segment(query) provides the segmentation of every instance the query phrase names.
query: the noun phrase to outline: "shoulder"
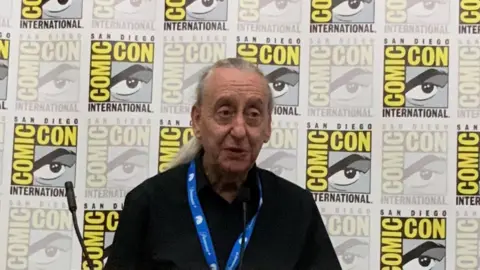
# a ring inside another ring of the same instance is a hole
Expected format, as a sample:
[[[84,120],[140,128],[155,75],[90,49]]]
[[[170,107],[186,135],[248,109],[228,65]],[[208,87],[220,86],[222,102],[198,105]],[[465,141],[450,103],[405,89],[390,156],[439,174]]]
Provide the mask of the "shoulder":
[[[267,170],[259,168],[259,172],[263,183],[267,192],[275,194],[275,197],[283,198],[290,203],[298,202],[305,203],[310,203],[313,199],[312,194],[308,191],[286,179],[279,176]]]
[[[162,197],[162,195],[174,193],[178,190],[184,189],[185,184],[184,180],[186,176],[187,168],[188,164],[183,164],[171,169],[164,172],[159,173],[145,180],[127,193],[127,199],[145,199],[155,198],[157,199]]]

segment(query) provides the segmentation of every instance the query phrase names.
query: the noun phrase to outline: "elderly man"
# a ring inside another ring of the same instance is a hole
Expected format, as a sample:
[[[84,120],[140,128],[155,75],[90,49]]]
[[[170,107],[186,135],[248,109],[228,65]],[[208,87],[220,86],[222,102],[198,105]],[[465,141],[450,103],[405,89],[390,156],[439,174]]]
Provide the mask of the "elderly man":
[[[217,62],[202,76],[198,85],[196,101],[190,113],[195,137],[180,150],[170,169],[147,180],[128,193],[105,269],[195,269],[276,269],[312,269],[341,270],[340,265],[315,203],[310,193],[270,172],[256,167],[255,162],[263,144],[269,140],[271,129],[273,98],[267,82],[262,73],[256,66],[240,59],[231,58]]]

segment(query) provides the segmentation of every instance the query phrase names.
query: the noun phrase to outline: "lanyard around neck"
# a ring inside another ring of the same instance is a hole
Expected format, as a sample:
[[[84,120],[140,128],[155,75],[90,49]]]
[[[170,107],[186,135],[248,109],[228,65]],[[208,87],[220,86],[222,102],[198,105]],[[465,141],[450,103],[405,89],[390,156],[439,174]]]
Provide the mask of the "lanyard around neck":
[[[218,270],[219,268],[217,259],[206,219],[199,201],[196,187],[196,166],[194,161],[191,161],[188,169],[187,180],[187,186],[188,200],[193,220],[197,231],[197,235],[203,250],[204,256],[211,270]],[[226,266],[226,270],[233,270],[237,268],[240,258],[240,252],[242,240],[242,234],[240,234],[232,249]],[[263,195],[260,180],[257,176],[257,182],[259,189],[260,196],[259,200],[258,209],[255,215],[248,224],[245,230],[245,250],[247,246],[254,228],[258,213],[263,202]]]

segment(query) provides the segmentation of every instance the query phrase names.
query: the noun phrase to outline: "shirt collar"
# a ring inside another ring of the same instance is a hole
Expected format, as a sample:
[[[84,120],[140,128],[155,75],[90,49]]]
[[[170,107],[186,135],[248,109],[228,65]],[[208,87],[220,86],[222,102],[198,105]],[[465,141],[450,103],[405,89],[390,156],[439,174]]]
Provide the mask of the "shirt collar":
[[[206,175],[203,165],[203,155],[204,153],[202,149],[197,155],[195,159],[197,184],[197,193],[206,188],[211,188],[211,185]],[[250,188],[250,191],[257,192],[258,188],[257,184],[258,170],[255,163],[250,170],[248,174],[246,182],[244,184],[245,186]]]

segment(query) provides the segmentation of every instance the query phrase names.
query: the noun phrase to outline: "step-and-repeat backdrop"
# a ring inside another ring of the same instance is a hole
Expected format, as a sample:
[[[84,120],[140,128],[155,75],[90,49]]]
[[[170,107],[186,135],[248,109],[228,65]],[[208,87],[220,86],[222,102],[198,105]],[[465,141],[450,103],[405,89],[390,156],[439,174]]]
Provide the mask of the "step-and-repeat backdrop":
[[[480,2],[476,0],[77,0],[0,0],[0,142],[1,147],[0,208],[0,269],[87,269],[74,233],[63,186],[66,181],[74,181],[79,208],[77,213],[88,252],[99,270],[106,261],[126,193],[149,176],[162,172],[178,150],[191,136],[189,112],[199,74],[205,67],[224,57],[242,57],[257,64],[264,71],[276,101],[273,135],[258,158],[258,164],[311,191],[322,214],[343,269],[374,270],[422,269],[443,270],[479,269],[480,206],[479,183],[480,133],[477,120],[480,114]]]

